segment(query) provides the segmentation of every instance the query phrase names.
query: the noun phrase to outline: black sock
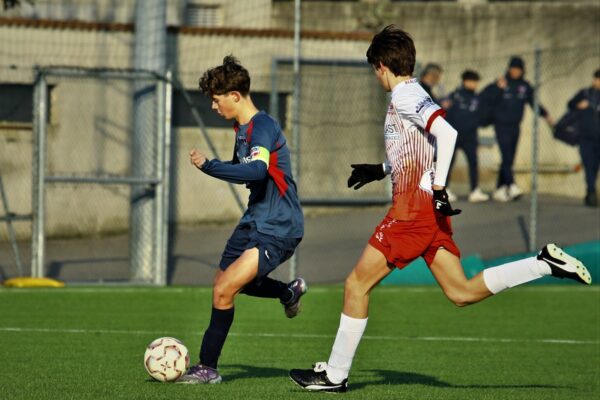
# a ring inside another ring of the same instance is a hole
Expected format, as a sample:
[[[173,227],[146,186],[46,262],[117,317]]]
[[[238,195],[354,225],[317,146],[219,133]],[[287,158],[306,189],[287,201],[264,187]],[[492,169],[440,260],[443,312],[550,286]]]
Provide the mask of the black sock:
[[[286,283],[266,277],[260,281],[260,284],[254,281],[245,286],[241,293],[243,293],[250,296],[266,298],[277,298],[284,302],[289,301],[294,294],[287,288],[287,284]]]
[[[213,368],[217,368],[218,359],[228,334],[228,332],[233,321],[234,313],[234,308],[224,310],[220,310],[213,307],[209,326],[204,335],[202,342],[200,353],[200,364]]]

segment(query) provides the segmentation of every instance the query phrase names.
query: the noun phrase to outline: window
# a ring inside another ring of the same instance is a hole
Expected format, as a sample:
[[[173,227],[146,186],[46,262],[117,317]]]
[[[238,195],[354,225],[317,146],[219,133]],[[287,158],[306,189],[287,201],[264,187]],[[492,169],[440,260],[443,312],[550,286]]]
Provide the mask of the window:
[[[31,124],[33,121],[33,85],[29,84],[22,84],[0,83],[0,122],[21,123],[27,123]],[[49,105],[50,98],[50,94],[52,87],[48,85],[48,100],[45,104]],[[49,117],[49,112],[46,113]]]
[[[186,18],[186,26],[205,27],[217,27],[222,25],[221,10],[220,6],[216,4],[211,4],[191,3],[187,5]]]
[[[233,121],[226,120],[212,110],[210,99],[198,90],[187,90],[193,104],[198,111],[204,123],[208,127],[232,127]],[[197,127],[197,124],[192,114],[191,110],[182,94],[180,90],[174,90],[173,97],[172,125],[175,127]],[[254,103],[259,110],[269,111],[270,93],[264,92],[252,92],[251,96]],[[287,102],[288,93],[278,93],[279,111],[277,118],[282,128],[285,130]]]

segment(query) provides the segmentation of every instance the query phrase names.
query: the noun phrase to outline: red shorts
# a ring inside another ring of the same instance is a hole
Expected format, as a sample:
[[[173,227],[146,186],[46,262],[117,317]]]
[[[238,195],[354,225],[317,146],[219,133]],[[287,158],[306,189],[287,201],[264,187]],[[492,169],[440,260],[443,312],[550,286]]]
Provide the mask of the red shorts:
[[[395,220],[386,216],[382,222],[377,226],[368,243],[384,254],[389,264],[401,269],[419,257],[423,257],[429,267],[432,263],[438,249],[443,248],[460,258],[460,252],[452,238],[452,231],[449,217],[443,218],[407,221]]]

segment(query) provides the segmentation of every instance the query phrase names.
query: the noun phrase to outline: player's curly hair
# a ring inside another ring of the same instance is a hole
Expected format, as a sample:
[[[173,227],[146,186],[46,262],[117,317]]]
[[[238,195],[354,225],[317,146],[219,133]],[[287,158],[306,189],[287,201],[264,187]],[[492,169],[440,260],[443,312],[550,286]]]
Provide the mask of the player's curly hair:
[[[392,73],[397,76],[409,76],[413,73],[415,64],[416,54],[414,43],[410,35],[393,24],[387,26],[380,32],[374,36],[366,54],[368,62],[377,68],[382,64],[389,68]]]
[[[199,80],[199,86],[201,91],[209,97],[216,95],[222,95],[232,91],[237,91],[244,96],[248,95],[250,88],[250,77],[248,72],[232,54],[224,57],[222,65],[207,70]]]

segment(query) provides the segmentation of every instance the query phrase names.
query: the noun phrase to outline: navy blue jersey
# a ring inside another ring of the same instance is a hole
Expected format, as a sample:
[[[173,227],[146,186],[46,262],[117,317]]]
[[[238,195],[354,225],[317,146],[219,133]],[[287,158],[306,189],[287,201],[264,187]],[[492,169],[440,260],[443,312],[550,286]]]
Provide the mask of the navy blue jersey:
[[[255,222],[258,232],[279,237],[292,238],[302,238],[304,231],[303,215],[297,193],[297,188],[292,176],[290,153],[279,124],[264,111],[259,111],[247,125],[235,125],[236,140],[233,158],[229,163],[214,159],[206,162],[201,168],[206,174],[232,183],[245,184],[250,190],[248,207],[239,223]]]
[[[479,122],[479,99],[476,93],[461,86],[451,93],[448,98],[451,102],[451,106],[447,110],[446,120],[458,131],[459,139],[464,135],[476,135]]]

